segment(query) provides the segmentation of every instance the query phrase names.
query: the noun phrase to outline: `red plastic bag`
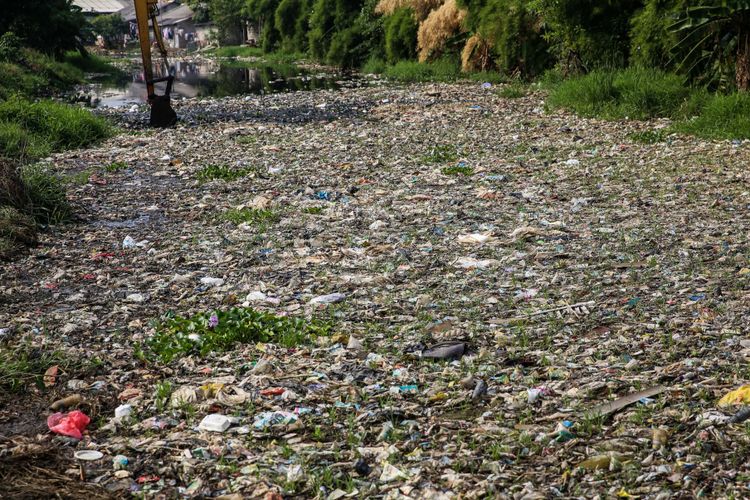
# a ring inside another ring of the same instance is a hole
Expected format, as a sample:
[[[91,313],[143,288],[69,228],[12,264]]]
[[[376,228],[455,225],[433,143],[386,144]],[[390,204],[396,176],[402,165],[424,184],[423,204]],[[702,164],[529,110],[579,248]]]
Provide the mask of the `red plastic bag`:
[[[65,414],[59,412],[49,416],[47,420],[48,427],[52,432],[82,440],[82,433],[90,422],[90,418],[78,409]]]

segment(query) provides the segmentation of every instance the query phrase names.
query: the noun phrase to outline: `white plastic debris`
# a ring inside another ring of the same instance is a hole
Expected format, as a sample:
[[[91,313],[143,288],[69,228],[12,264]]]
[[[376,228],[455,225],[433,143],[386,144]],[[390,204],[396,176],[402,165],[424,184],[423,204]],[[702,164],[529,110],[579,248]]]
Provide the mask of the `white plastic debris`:
[[[209,414],[200,422],[199,427],[200,430],[211,432],[224,432],[230,427],[231,423],[230,418],[224,415],[220,414]]]
[[[224,284],[224,279],[220,278],[210,277],[204,277],[200,279],[201,284],[211,287],[215,287],[220,286]]]
[[[342,301],[346,299],[346,295],[342,293],[333,293],[331,294],[323,295],[315,297],[309,301],[310,304],[328,304],[337,303]]]
[[[129,404],[125,404],[118,406],[115,410],[115,417],[120,419],[125,418],[131,415],[133,410],[132,406]]]
[[[126,236],[123,241],[122,244],[122,248],[125,249],[132,249],[136,248],[137,244],[135,240],[130,236]]]

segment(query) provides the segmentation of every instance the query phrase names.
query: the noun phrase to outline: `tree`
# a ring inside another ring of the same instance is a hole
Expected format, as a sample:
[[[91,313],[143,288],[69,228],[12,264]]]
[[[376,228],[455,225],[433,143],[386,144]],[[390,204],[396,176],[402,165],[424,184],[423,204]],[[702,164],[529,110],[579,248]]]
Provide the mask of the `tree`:
[[[643,5],[643,0],[532,0],[527,3],[528,8],[540,16],[546,40],[550,43],[550,50],[557,58],[559,64],[565,72],[589,71],[599,67],[622,67],[628,62],[630,45],[629,36],[631,18]]]
[[[281,35],[275,25],[275,14],[280,4],[280,0],[246,0],[243,10],[243,13],[246,18],[258,23],[260,27],[260,44],[265,52],[272,52],[278,49],[281,41]]]
[[[721,0],[712,5],[701,5],[687,8],[679,20],[670,28],[681,36],[676,48],[682,48],[686,53],[680,64],[681,68],[690,73],[698,65],[711,68],[718,72],[723,68],[734,66],[734,84],[739,91],[750,91],[750,0]]]
[[[91,28],[95,35],[101,35],[105,41],[105,45],[109,48],[118,47],[122,45],[123,35],[128,32],[128,23],[123,20],[119,13],[97,16],[90,20]]]
[[[547,44],[543,38],[542,23],[539,14],[529,11],[524,0],[460,0],[459,6],[466,9],[468,13],[464,22],[469,31],[474,34],[467,42],[462,59],[464,70],[486,70],[490,59],[494,66],[504,73],[531,76],[538,74],[548,66],[550,61]],[[487,55],[481,53],[485,50],[489,51]]]
[[[280,35],[281,41],[281,49],[286,52],[306,52],[308,35],[310,4],[309,0],[281,0],[274,14],[274,26]]]
[[[410,8],[399,8],[390,15],[385,18],[384,23],[386,57],[388,62],[393,63],[405,59],[412,59],[416,57],[416,51],[418,24],[416,20],[414,11]]]
[[[245,20],[242,14],[244,4],[244,0],[210,0],[209,7],[211,18],[218,29],[219,40],[225,43],[239,43],[242,39],[242,35]]]
[[[0,18],[0,33],[12,32],[22,39],[24,45],[42,52],[61,56],[65,51],[81,47],[80,36],[86,24],[86,20],[80,9],[72,4],[72,0],[35,0],[30,2],[3,2]]]

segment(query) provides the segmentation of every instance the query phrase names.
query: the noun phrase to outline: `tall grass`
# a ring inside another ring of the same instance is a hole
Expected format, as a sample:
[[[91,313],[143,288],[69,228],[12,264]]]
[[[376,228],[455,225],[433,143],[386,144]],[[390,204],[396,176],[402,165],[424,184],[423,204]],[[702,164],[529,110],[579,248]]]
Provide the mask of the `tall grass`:
[[[401,61],[391,66],[387,66],[383,74],[386,78],[403,82],[454,81],[460,77],[459,67],[454,62],[447,60],[439,60],[434,62],[424,63],[413,61]]]
[[[548,100],[548,105],[554,108],[565,108],[587,117],[647,119],[657,117],[670,117],[675,118],[681,116],[683,108],[694,91],[685,85],[681,77],[654,69],[630,68],[617,71],[598,70],[581,77],[563,81],[554,88]]]
[[[674,124],[672,129],[678,132],[686,133],[709,139],[750,139],[750,93],[736,93],[728,95],[717,94],[706,98],[700,113]]]
[[[0,148],[6,156],[27,158],[41,157],[52,152],[83,147],[112,135],[113,129],[107,122],[84,109],[60,104],[50,101],[31,102],[15,97],[0,103]]]

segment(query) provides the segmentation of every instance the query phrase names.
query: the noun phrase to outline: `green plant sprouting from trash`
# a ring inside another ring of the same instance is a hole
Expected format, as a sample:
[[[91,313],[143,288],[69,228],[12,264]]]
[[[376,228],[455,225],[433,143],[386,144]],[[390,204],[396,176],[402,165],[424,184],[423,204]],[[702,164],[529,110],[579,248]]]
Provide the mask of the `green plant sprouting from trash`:
[[[226,165],[212,165],[214,164],[205,166],[198,171],[196,175],[197,179],[202,182],[206,182],[214,180],[222,180],[226,182],[237,180],[248,175],[252,169],[246,168],[232,168]]]
[[[430,164],[447,163],[455,161],[458,159],[458,152],[456,146],[452,145],[435,145],[428,154],[421,159],[426,163]]]
[[[156,326],[156,334],[146,341],[144,352],[147,358],[157,358],[164,362],[169,362],[183,355],[194,354],[204,356],[217,351],[221,352],[229,350],[239,343],[264,342],[273,342],[289,347],[313,341],[317,337],[328,335],[332,328],[331,324],[297,317],[283,317],[249,308],[240,307],[224,311],[202,312],[189,317],[183,317],[170,314]]]

